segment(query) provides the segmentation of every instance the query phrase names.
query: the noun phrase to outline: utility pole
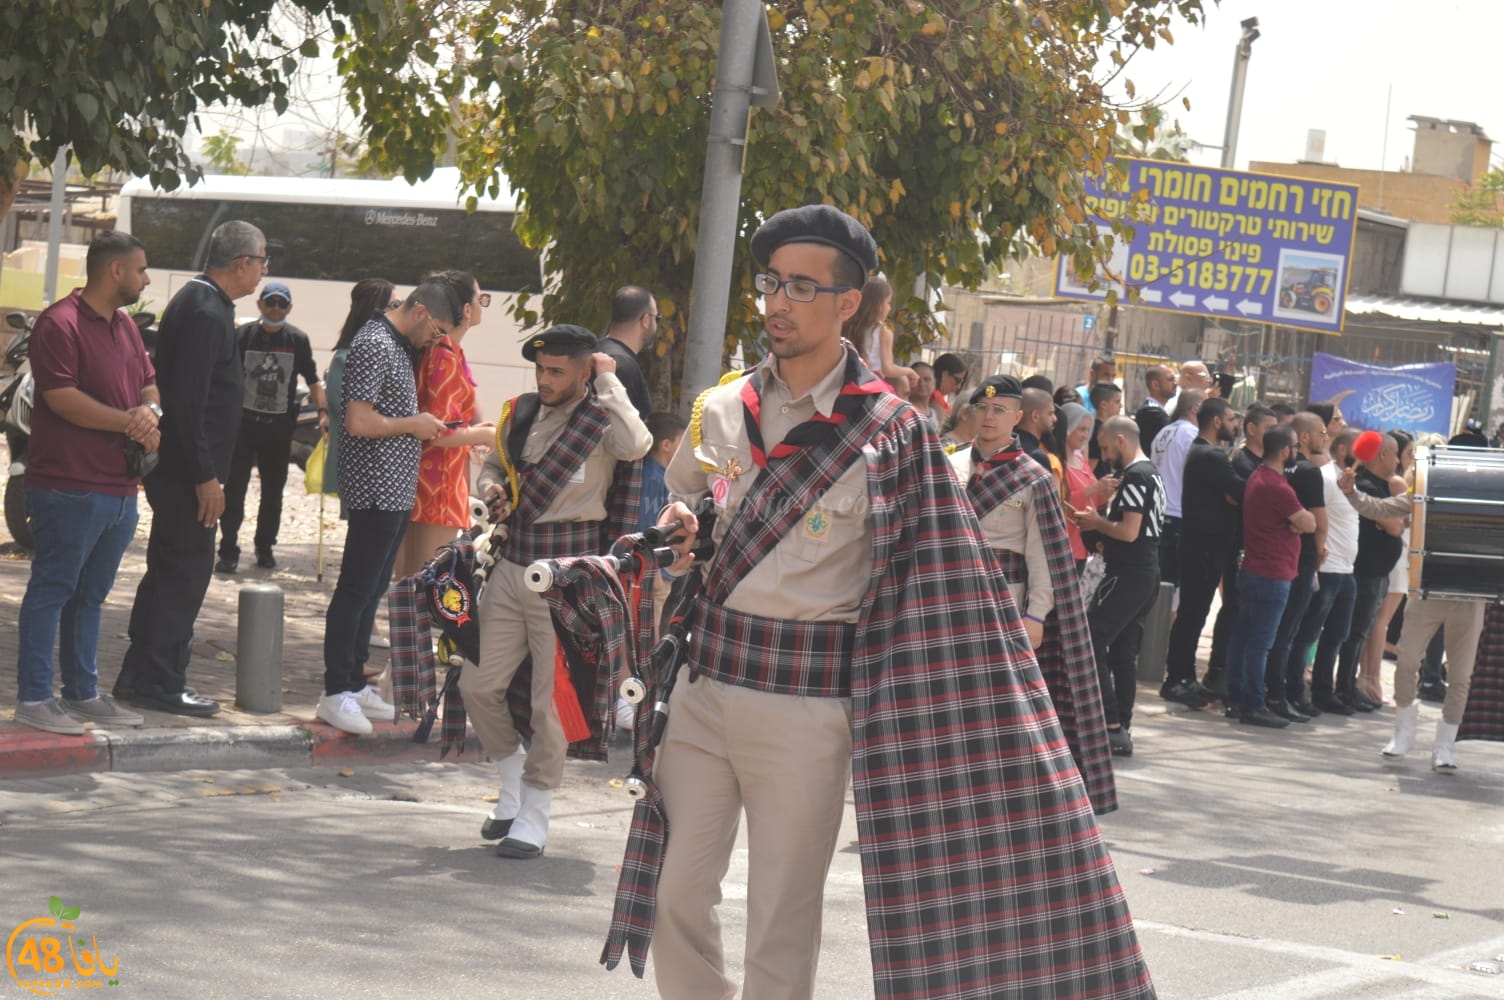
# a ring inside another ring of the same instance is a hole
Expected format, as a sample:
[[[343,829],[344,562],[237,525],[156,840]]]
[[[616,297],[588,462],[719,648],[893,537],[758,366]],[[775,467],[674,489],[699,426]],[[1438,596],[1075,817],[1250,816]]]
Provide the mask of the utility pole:
[[[770,106],[777,103],[778,91],[765,8],[761,0],[724,0],[716,82],[708,140],[679,410],[686,416],[699,393],[717,382],[721,373],[733,259],[739,223],[740,192],[750,110],[753,105]]]
[[[1226,169],[1235,169],[1236,150],[1247,71],[1247,66],[1251,53],[1251,45],[1260,35],[1258,18],[1250,17],[1241,22],[1242,33],[1236,48],[1222,151],[1221,166]]]
[[[52,168],[52,186],[48,220],[48,251],[44,275],[43,306],[47,306],[56,301],[57,293],[60,249],[67,179],[70,159],[71,144],[58,149]]]

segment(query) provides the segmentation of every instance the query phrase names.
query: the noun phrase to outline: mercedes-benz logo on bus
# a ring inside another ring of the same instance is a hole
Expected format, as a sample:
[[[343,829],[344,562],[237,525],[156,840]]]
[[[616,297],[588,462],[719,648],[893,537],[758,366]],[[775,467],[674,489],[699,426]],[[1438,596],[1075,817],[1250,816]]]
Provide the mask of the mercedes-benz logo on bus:
[[[377,213],[375,209],[372,209],[368,209],[365,216],[365,224],[369,226],[377,223]]]

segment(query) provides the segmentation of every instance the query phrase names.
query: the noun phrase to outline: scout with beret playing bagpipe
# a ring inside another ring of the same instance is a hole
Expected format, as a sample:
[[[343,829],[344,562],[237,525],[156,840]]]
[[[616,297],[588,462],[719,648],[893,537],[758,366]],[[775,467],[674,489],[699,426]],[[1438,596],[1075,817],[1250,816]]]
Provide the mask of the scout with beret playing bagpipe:
[[[498,803],[482,826],[482,838],[501,841],[496,854],[513,859],[541,856],[547,839],[552,792],[560,784],[566,754],[604,760],[609,725],[611,674],[590,649],[583,652],[605,674],[570,680],[570,660],[578,669],[582,650],[560,651],[547,602],[525,585],[526,566],[536,560],[595,554],[636,525],[641,459],[651,447],[652,438],[615,374],[614,359],[597,351],[595,335],[577,326],[558,325],[525,340],[521,353],[535,364],[538,389],[504,404],[495,447],[488,456],[476,484],[496,521],[506,521],[506,531],[493,534],[501,549],[469,612],[479,623],[478,660],[461,670],[454,709],[466,713],[487,753],[501,762]],[[644,605],[650,608],[651,590],[643,586],[632,619],[632,629],[651,628]],[[422,708],[406,683],[399,701],[410,712]],[[576,698],[555,697],[556,685],[575,687]],[[451,706],[446,699],[446,734]]]
[[[665,478],[674,502],[658,523],[683,522],[673,573],[687,572],[701,523],[690,505],[709,497],[716,517],[702,588],[688,612],[687,645],[650,783],[656,794],[637,801],[603,962],[613,968],[625,954],[640,977],[651,940],[658,991],[669,998],[731,995],[715,912],[742,810],[748,817],[749,865],[745,996],[811,996],[819,950],[823,885],[838,837],[848,779],[854,784],[877,996],[1141,997],[1154,995],[1115,873],[1016,609],[938,440],[912,408],[886,391],[839,334],[878,258],[873,238],[854,218],[819,204],[772,216],[751,238],[771,354],[754,369],[706,393]],[[607,573],[581,573],[573,588],[611,587]]]
[[[950,460],[979,518],[981,530],[999,562],[999,571],[1023,617],[1023,623],[1077,765],[1098,815],[1116,810],[1117,803],[1103,709],[1079,576],[1076,571],[1058,485],[1051,474],[1024,451],[1014,430],[1020,414],[1021,386],[1013,376],[994,375],[983,382],[969,400],[980,416],[975,440],[951,453]]]

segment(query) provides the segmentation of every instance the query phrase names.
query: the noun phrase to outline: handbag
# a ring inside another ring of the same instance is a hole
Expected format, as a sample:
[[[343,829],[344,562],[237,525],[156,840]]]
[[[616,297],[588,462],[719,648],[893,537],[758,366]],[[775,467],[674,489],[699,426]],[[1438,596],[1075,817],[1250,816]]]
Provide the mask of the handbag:
[[[140,443],[127,438],[120,446],[125,458],[127,474],[136,479],[144,479],[156,468],[160,459],[159,451],[147,452]]]
[[[322,493],[327,452],[328,434],[320,437],[306,461],[304,472],[306,493],[311,494]]]

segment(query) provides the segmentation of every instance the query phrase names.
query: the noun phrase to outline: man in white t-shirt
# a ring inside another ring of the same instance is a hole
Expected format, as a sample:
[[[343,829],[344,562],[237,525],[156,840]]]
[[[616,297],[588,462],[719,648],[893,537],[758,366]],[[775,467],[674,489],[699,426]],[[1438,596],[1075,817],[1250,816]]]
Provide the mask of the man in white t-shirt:
[[[1173,411],[1173,421],[1158,432],[1153,441],[1149,457],[1164,484],[1167,501],[1160,547],[1160,581],[1179,585],[1179,550],[1184,468],[1191,446],[1199,434],[1197,415],[1205,394],[1204,389],[1183,390]]]
[[[1289,651],[1290,660],[1303,660],[1311,644],[1320,638],[1311,675],[1310,690],[1305,698],[1292,702],[1290,708],[1309,716],[1320,713],[1311,703],[1313,696],[1331,697],[1334,690],[1334,672],[1339,649],[1349,630],[1356,591],[1353,569],[1358,547],[1358,513],[1342,497],[1338,484],[1339,475],[1353,462],[1352,446],[1358,434],[1354,428],[1346,428],[1330,441],[1328,449],[1332,459],[1321,468],[1327,515],[1326,556],[1318,566],[1317,589],[1312,595]],[[1286,677],[1296,676],[1293,661],[1288,667]]]

